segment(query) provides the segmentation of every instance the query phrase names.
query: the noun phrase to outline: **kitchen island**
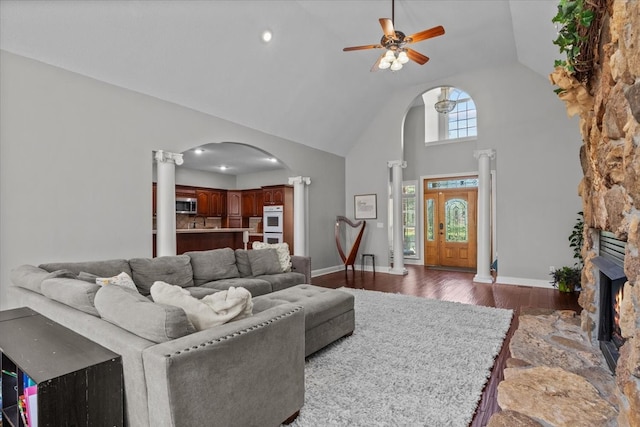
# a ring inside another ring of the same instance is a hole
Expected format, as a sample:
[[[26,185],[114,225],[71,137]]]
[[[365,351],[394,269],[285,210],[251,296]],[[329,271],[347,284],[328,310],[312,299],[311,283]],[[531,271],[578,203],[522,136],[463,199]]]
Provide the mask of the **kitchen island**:
[[[249,228],[196,228],[192,229],[176,229],[176,250],[178,255],[191,251],[199,251],[229,247],[233,249],[244,249],[243,234],[246,230],[249,235],[249,242],[247,246],[250,250],[252,241],[262,241],[262,233],[258,233],[254,230]],[[153,256],[156,256],[156,229],[153,232]]]

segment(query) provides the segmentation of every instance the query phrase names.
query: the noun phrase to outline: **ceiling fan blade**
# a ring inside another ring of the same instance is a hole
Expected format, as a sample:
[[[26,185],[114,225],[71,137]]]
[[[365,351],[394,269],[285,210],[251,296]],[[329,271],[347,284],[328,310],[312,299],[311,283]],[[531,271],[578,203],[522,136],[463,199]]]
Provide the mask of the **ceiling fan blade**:
[[[440,36],[446,33],[442,26],[437,26],[423,31],[422,31],[406,37],[405,39],[411,39],[411,41],[407,41],[407,43],[413,43],[428,39],[434,37]]]
[[[424,65],[429,59],[428,57],[412,49],[408,48],[407,47],[406,52],[408,57],[415,62],[419,63],[420,65]]]
[[[388,18],[380,18],[379,21],[381,25],[383,32],[387,37],[395,39],[396,36],[392,20]]]
[[[386,52],[379,56],[379,57],[372,67],[370,71],[373,72],[380,70],[379,65],[381,61],[384,57],[386,53]]]
[[[347,47],[343,48],[343,51],[352,51],[356,50],[373,49],[382,48],[383,46],[379,44],[375,44],[377,45],[367,45],[359,46]]]

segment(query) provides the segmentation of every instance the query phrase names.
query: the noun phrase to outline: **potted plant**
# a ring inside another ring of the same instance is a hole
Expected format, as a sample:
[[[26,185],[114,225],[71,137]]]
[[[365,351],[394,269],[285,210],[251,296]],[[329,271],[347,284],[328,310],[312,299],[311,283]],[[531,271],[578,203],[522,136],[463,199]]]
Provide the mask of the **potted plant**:
[[[581,276],[583,265],[582,253],[584,221],[583,212],[578,212],[578,217],[570,235],[568,239],[570,244],[569,246],[573,251],[573,258],[577,260],[572,267],[566,266],[551,271],[552,280],[551,282],[554,287],[557,287],[560,292],[573,292],[581,287]]]
[[[581,276],[582,268],[565,266],[551,272],[553,286],[558,288],[559,292],[565,292],[570,293],[575,291],[581,285]]]

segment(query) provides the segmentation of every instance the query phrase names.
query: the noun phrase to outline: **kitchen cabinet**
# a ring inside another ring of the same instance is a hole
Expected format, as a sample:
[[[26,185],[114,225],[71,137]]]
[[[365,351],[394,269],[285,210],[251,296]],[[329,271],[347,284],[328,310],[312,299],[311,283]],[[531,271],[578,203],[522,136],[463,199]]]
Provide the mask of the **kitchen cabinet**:
[[[196,190],[194,187],[182,186],[176,186],[175,189],[176,198],[196,198]]]
[[[152,185],[152,215],[155,217],[157,213],[157,185],[158,184],[154,183]]]
[[[226,190],[212,190],[210,196],[210,216],[220,217],[226,215],[226,209],[227,205],[226,196]]]
[[[219,217],[224,215],[226,211],[226,204],[224,195],[225,191],[214,189],[198,189],[195,191],[197,200],[197,214],[209,217]]]
[[[236,217],[234,216],[241,217],[242,215],[242,191],[227,191],[227,215],[231,217]]]
[[[271,186],[263,187],[263,195],[264,199],[263,202],[264,206],[271,205],[285,205],[288,200],[292,203],[293,197],[293,188],[289,186],[281,185],[279,186]]]
[[[263,189],[254,189],[252,190],[243,190],[242,195],[242,217],[262,217],[263,213],[262,211],[263,207]]]
[[[200,190],[196,190],[197,208],[197,214],[202,215],[206,217],[211,216],[210,211],[210,204],[211,192],[208,190],[198,189]]]

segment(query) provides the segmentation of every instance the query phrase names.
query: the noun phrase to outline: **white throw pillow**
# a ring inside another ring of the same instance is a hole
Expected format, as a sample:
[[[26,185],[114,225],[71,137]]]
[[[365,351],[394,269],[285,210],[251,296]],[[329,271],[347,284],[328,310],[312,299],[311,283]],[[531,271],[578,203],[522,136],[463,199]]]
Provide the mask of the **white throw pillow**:
[[[125,272],[123,272],[115,276],[108,278],[101,278],[99,277],[95,279],[96,284],[103,286],[110,285],[115,285],[130,289],[139,292],[134,282],[130,276]]]
[[[280,243],[276,243],[272,244],[263,242],[256,241],[252,243],[252,248],[258,250],[258,249],[273,248],[277,250],[279,261],[281,266],[282,272],[287,272],[291,271],[291,265],[292,267],[290,252],[289,247],[287,242]]]
[[[172,285],[161,281],[155,281],[151,288],[151,295],[155,303],[176,306],[182,308],[191,322],[198,331],[226,323],[232,320],[238,320],[245,317],[251,316],[253,307],[250,291],[241,287],[236,288],[231,287],[226,291],[222,291],[206,296],[200,300],[190,295],[189,291],[179,286]]]

